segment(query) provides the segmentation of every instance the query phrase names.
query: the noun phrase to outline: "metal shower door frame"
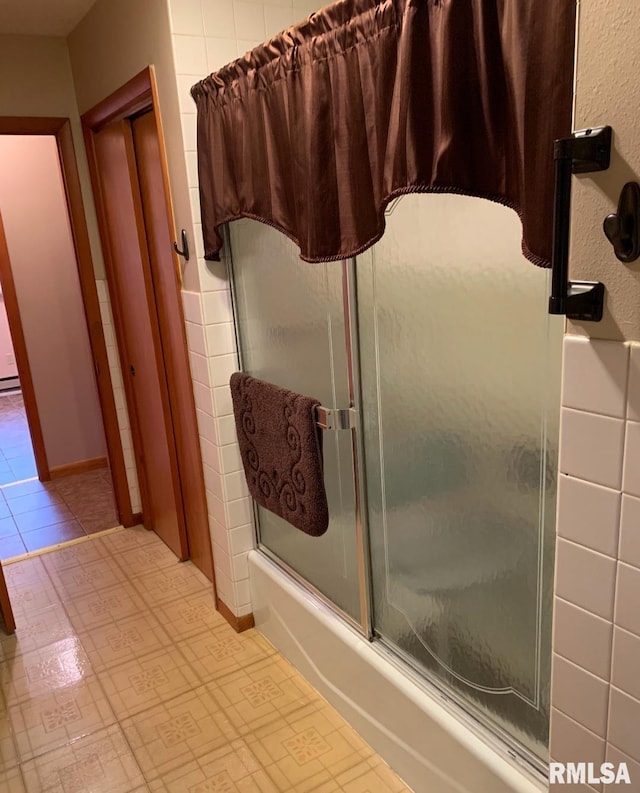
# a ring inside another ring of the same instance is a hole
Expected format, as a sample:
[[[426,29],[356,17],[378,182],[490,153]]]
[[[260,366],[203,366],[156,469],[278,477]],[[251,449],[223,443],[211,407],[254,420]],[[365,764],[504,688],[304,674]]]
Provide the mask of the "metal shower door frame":
[[[254,527],[256,547],[301,586],[320,600],[340,618],[370,641],[374,640],[373,621],[373,606],[367,511],[367,499],[362,420],[362,404],[357,298],[356,259],[342,260],[342,289],[349,398],[349,405],[339,405],[332,407],[352,409],[355,414],[354,427],[327,431],[351,431],[353,470],[356,545],[359,599],[359,620],[356,620],[261,542],[260,521],[257,505],[253,502]],[[237,302],[238,296],[235,281],[231,237],[227,224],[223,228],[223,237],[228,270],[239,370],[244,371]],[[300,267],[314,266],[301,261]]]

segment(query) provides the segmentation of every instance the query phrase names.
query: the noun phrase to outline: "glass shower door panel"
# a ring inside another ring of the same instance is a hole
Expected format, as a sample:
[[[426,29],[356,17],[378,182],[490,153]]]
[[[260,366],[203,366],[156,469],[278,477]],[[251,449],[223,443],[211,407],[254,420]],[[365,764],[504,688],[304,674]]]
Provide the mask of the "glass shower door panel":
[[[299,260],[297,247],[285,236],[266,225],[250,220],[241,220],[230,225],[237,321],[244,372],[317,399],[329,407],[349,407],[349,396],[341,263],[309,264]],[[329,530],[321,537],[310,537],[263,508],[258,509],[260,539],[263,545],[356,620],[359,614],[355,521],[355,497],[350,432],[325,432],[323,438],[325,481],[330,517]]]
[[[374,623],[377,633],[410,661],[448,688],[477,714],[542,758],[546,754],[549,694],[550,625],[562,321],[547,315],[548,273],[524,260],[520,253],[521,226],[514,212],[490,202],[458,196],[406,196],[389,207],[385,237],[357,262],[365,443],[374,600]]]

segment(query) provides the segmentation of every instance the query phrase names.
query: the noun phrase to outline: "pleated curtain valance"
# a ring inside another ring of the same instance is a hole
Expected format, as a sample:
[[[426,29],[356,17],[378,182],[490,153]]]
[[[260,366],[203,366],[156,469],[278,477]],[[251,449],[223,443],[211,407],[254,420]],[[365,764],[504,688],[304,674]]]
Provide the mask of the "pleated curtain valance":
[[[198,115],[198,164],[205,258],[219,260],[222,224],[241,217],[255,218],[277,228],[299,244],[302,259],[311,262],[331,261],[356,255],[378,240],[384,232],[384,209],[392,198],[408,192],[451,192],[490,199],[514,208],[523,222],[523,254],[535,264],[549,266],[551,252],[554,171],[553,141],[570,133],[575,17],[575,0],[339,0],[193,86]]]

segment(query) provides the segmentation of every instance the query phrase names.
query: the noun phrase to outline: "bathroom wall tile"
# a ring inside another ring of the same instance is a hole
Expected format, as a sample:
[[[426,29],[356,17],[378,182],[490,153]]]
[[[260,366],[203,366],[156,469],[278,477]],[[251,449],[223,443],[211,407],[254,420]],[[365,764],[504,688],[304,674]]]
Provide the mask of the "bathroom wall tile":
[[[612,623],[598,617],[557,597],[555,603],[553,648],[556,653],[598,676],[608,681],[611,668],[611,645],[613,629]]]
[[[213,416],[197,408],[196,411],[196,415],[199,431],[201,438],[201,446],[203,441],[204,442],[217,445],[217,433],[216,422]]]
[[[614,560],[566,540],[560,538],[557,543],[556,564],[556,595],[607,620],[612,620],[613,614],[616,565]]]
[[[607,791],[617,791],[624,790],[628,793],[634,793],[640,789],[640,763],[636,761],[628,755],[622,752],[610,743],[608,742],[606,752],[606,762],[612,763],[617,767],[622,763],[626,763],[630,778],[632,783],[630,787],[626,786],[617,785],[605,786]]]
[[[622,498],[622,508],[620,526],[620,543],[619,556],[620,560],[640,568],[640,499],[629,495],[624,494]]]
[[[247,39],[238,39],[237,43],[237,47],[238,57],[241,57],[247,53],[251,51],[262,43],[262,39],[257,39],[253,40]]]
[[[203,19],[200,4],[200,0],[179,0],[179,2],[169,2],[171,25],[172,34],[182,34],[198,36],[202,36],[204,32]]]
[[[181,113],[181,123],[186,151],[197,151],[197,134],[196,115],[191,113]]]
[[[640,762],[640,741],[638,741],[640,720],[640,702],[612,686],[610,694],[608,742],[627,754],[635,760]]]
[[[234,576],[232,570],[231,558],[228,552],[228,543],[226,547],[215,543],[214,545],[213,552],[215,563],[216,572],[220,571],[224,575],[233,580]]]
[[[197,78],[203,77],[207,71],[207,63],[204,39],[200,36],[173,35],[173,45],[175,60],[177,74],[186,75],[192,75]]]
[[[226,515],[224,502],[213,495],[208,504],[210,516],[217,520],[222,525],[226,527]]]
[[[252,605],[250,602],[246,603],[240,603],[239,598],[238,592],[236,592],[236,599],[237,603],[235,611],[236,612],[236,616],[240,617],[252,614]],[[241,584],[248,584],[248,580],[247,582],[238,582]],[[236,585],[236,591],[238,588]]]
[[[235,29],[232,0],[202,0],[202,14],[204,22],[204,32],[207,37],[213,36],[214,37],[235,39]]]
[[[196,82],[196,78],[192,75],[177,75],[177,82],[178,96],[180,112],[186,114],[191,113],[196,114],[196,105],[190,94],[191,86]]]
[[[231,305],[230,293],[226,290],[218,290],[207,292],[202,295],[204,323],[206,325],[233,321],[233,315]]]
[[[236,352],[236,348],[234,328],[233,323],[219,323],[206,326],[206,337],[209,353],[211,355],[222,355]]]
[[[640,421],[640,344],[636,343],[629,344],[630,352],[627,403],[627,418],[634,421]]]
[[[265,40],[266,36],[264,14],[251,3],[234,0],[233,5],[236,35],[237,39]]]
[[[201,213],[200,196],[198,188],[193,187],[189,189],[189,193],[192,216],[194,223],[201,223]]]
[[[562,474],[559,478],[557,523],[559,535],[610,556],[615,557],[617,553],[621,495],[618,491]]]
[[[559,465],[561,472],[615,489],[620,489],[622,474],[622,459],[624,432],[624,420],[563,408],[561,414],[561,432]]]
[[[234,415],[224,416],[217,419],[218,435],[220,445],[225,445],[233,443],[237,443],[237,439],[235,419]]]
[[[196,381],[193,384],[194,397],[196,408],[212,417],[214,413],[212,397],[212,392],[210,388]]]
[[[550,755],[558,762],[575,762],[579,761],[594,762],[599,766],[604,762],[606,751],[606,744],[604,738],[596,735],[557,709],[552,707],[550,733]]]
[[[239,448],[237,444],[232,444],[227,446],[221,447],[222,469],[222,473],[226,475],[227,474],[242,470],[243,466]]]
[[[318,10],[318,3],[314,0],[293,0],[294,14],[294,19],[298,21],[303,19],[314,13]]]
[[[626,631],[616,626],[613,643],[613,661],[611,682],[615,687],[640,700],[640,637]],[[638,727],[640,735],[640,723]]]
[[[219,599],[221,599],[226,606],[232,610],[236,607],[236,595],[233,581],[228,576],[224,574],[214,565],[215,569],[216,586]]]
[[[211,381],[212,385],[216,387],[227,385],[231,376],[237,369],[237,357],[231,354],[212,357],[209,360],[209,366]]]
[[[224,499],[223,480],[221,475],[211,466],[205,463],[203,467],[204,471],[204,477],[206,489],[211,492],[214,496],[222,501]]]
[[[226,499],[228,501],[233,501],[238,499],[247,497],[248,493],[244,471],[240,471],[224,476],[224,484]]]
[[[566,407],[623,418],[626,412],[626,389],[629,351],[627,346],[618,342],[597,340],[579,336],[565,336],[564,345],[562,403]]]
[[[205,254],[204,247],[204,243],[202,225],[201,223],[193,223],[193,236],[196,255],[198,260],[203,258]],[[193,187],[198,187],[198,181],[197,174],[195,174],[195,181],[188,186]],[[185,152],[186,156],[192,154],[197,156],[195,152]]]
[[[640,422],[632,422],[627,422],[625,447],[624,452],[624,466],[623,489],[625,492],[636,496],[640,496]]]
[[[251,503],[249,498],[242,498],[242,499],[231,501],[226,504],[228,517],[227,524],[230,529],[239,527],[248,523],[252,520],[253,513]]]
[[[615,620],[616,624],[640,636],[640,570],[623,563],[618,563],[618,567],[615,612]]]
[[[185,319],[189,322],[201,325],[204,325],[203,315],[203,311],[201,303],[201,293],[183,290],[182,293],[183,308]]]
[[[552,674],[552,698],[553,706],[592,732],[601,737],[606,737],[609,687],[606,682],[564,659],[554,654]]]
[[[218,521],[211,517],[210,518],[210,533],[212,542],[215,546],[217,544],[223,548],[227,547],[230,538],[226,527]]]
[[[232,554],[246,553],[255,547],[254,529],[252,523],[247,525],[232,529],[229,533],[230,548]]]
[[[221,387],[217,387],[213,389],[214,393],[215,415],[219,417],[233,413],[233,405],[231,397],[231,392],[228,384]]]
[[[236,600],[239,607],[243,604],[250,604],[251,600],[250,586],[250,582],[248,578],[240,580],[235,583]]]
[[[203,385],[209,387],[210,383],[209,378],[209,366],[207,357],[191,352],[189,356],[192,378]]]
[[[206,338],[203,326],[190,322],[185,322],[188,349],[191,351],[203,356],[207,356]]]
[[[294,14],[293,9],[289,6],[271,6],[267,5],[264,7],[265,23],[265,28],[266,38],[270,38],[292,25],[294,21]]]
[[[237,58],[237,45],[234,33],[232,36],[227,38],[215,37],[207,37],[206,41],[207,63],[209,73],[213,73]]]
[[[220,473],[220,455],[219,450],[215,443],[213,443],[203,438],[201,441],[202,456],[205,463],[213,468]]]
[[[225,291],[230,292],[230,286],[227,263],[224,259],[224,248],[221,252],[221,261],[210,261],[203,259],[198,262],[201,287],[203,293],[210,291]]]
[[[240,553],[232,556],[233,579],[236,582],[243,579],[248,579],[249,575],[248,560],[248,553]]]

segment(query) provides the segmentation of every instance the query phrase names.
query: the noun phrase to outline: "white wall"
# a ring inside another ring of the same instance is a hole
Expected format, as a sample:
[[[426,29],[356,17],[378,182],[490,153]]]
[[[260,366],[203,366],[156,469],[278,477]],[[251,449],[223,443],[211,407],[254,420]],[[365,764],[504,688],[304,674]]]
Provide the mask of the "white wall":
[[[0,136],[0,204],[30,366],[49,466],[53,467],[104,456],[107,451],[76,261],[56,143],[54,136],[6,136]]]

